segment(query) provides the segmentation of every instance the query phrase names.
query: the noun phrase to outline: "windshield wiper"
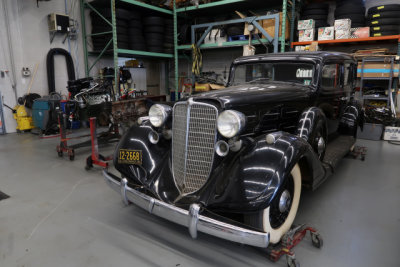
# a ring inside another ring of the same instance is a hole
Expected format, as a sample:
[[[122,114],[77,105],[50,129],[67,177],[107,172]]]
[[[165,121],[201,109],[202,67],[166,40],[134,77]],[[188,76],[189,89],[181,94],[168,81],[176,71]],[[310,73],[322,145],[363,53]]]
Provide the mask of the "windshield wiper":
[[[245,83],[249,83],[265,80],[270,80],[270,78],[264,77],[259,77],[261,78],[257,78],[248,82]]]

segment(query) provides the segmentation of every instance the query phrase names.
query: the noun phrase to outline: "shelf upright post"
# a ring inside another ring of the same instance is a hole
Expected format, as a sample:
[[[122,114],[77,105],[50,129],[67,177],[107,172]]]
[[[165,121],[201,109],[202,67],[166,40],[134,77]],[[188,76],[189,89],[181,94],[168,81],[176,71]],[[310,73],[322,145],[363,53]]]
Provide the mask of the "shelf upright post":
[[[286,25],[287,7],[287,0],[283,0],[282,9],[282,20],[281,37],[281,52],[285,52],[285,40],[286,36],[285,35],[286,29]],[[296,0],[292,0],[294,1]]]
[[[173,0],[173,15],[174,35],[174,70],[175,90],[175,102],[176,100],[177,102],[179,93],[178,90],[179,85],[178,84],[178,72],[179,74],[178,67],[178,63],[179,65],[178,58],[178,49],[177,30],[177,15],[176,4],[176,0]]]
[[[82,31],[83,48],[84,56],[85,71],[86,77],[89,77],[88,54],[87,45],[86,22],[85,19],[85,9],[84,4],[85,6],[85,0],[80,0],[81,19]]]
[[[296,1],[298,0],[292,0],[291,13],[291,17],[290,24],[291,22],[290,35],[290,44],[292,44],[294,37],[294,31],[295,15],[295,11]],[[291,49],[292,52],[294,50],[292,46]]]
[[[113,50],[114,70],[114,81],[116,93],[115,91],[114,93],[115,100],[117,100],[117,97],[120,96],[119,74],[118,63],[118,56],[117,35],[116,22],[115,1],[117,0],[111,0],[111,15],[112,19],[111,23],[112,23],[113,46]]]

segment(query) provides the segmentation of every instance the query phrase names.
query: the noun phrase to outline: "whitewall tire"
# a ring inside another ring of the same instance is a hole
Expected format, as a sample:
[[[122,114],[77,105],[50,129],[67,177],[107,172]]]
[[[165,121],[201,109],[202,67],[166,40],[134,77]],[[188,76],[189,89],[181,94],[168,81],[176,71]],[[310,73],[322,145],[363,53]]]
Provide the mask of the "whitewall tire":
[[[287,177],[287,182],[283,186],[279,193],[271,203],[271,205],[265,209],[255,214],[249,216],[245,216],[245,223],[250,225],[270,234],[270,243],[275,244],[279,242],[284,234],[289,231],[294,220],[299,206],[301,192],[302,182],[300,169],[298,164],[296,164],[291,171],[290,176]]]

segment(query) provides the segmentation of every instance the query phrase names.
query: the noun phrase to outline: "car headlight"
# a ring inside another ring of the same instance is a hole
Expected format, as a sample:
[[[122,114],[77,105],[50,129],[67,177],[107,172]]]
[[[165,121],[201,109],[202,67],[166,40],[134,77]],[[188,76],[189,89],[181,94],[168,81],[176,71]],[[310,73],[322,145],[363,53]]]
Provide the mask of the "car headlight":
[[[226,110],[221,113],[218,117],[217,122],[217,126],[219,133],[223,136],[227,138],[231,138],[235,136],[244,128],[245,124],[245,115],[242,113],[237,111],[231,110]]]
[[[149,110],[149,119],[151,124],[155,127],[161,127],[165,122],[170,115],[172,110],[173,109],[169,106],[161,104],[154,104]]]

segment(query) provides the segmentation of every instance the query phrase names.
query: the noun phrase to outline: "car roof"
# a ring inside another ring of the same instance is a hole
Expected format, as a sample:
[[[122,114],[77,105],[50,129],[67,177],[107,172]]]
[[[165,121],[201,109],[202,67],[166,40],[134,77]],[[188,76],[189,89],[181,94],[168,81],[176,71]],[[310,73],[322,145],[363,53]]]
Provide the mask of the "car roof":
[[[282,60],[283,57],[287,60],[293,60],[324,61],[337,59],[344,60],[356,60],[353,56],[349,54],[341,52],[319,51],[311,52],[303,51],[301,52],[291,52],[279,53],[261,54],[250,56],[246,56],[240,57],[234,60],[233,64],[238,64],[248,62],[262,60]]]

